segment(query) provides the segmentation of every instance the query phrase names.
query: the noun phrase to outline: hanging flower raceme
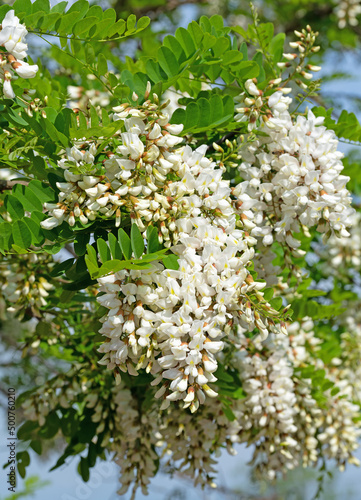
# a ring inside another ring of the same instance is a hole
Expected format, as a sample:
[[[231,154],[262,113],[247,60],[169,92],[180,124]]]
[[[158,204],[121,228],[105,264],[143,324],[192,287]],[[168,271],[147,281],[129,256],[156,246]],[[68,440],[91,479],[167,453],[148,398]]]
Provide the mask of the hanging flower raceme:
[[[340,29],[344,28],[348,25],[353,26],[358,26],[358,21],[357,16],[361,15],[361,5],[360,0],[336,0],[336,5],[334,11],[338,19],[338,25]]]
[[[360,424],[353,419],[358,415],[359,407],[353,403],[350,381],[336,368],[337,360],[325,366],[317,354],[323,341],[315,336],[313,322],[305,318],[302,324],[294,323],[288,326],[289,336],[271,336],[265,344],[249,339],[239,330],[240,351],[235,356],[235,365],[239,370],[243,388],[247,395],[245,399],[240,401],[240,406],[237,411],[240,428],[239,437],[242,442],[252,442],[256,446],[252,462],[260,476],[267,476],[272,479],[301,464],[305,466],[316,465],[322,456],[335,459],[342,470],[346,463],[359,463],[353,454],[358,446],[358,440],[361,433]],[[330,385],[323,391],[322,404],[315,397],[312,376],[313,370],[324,370]],[[302,377],[302,369],[308,368],[311,375]]]
[[[346,187],[349,178],[340,174],[344,168],[341,161],[342,155],[337,149],[338,142],[335,133],[322,125],[324,117],[317,117],[310,111],[304,116],[298,115],[296,119],[290,115],[289,109],[292,99],[277,91],[268,98],[270,115],[262,117],[260,130],[268,135],[241,146],[240,154],[242,159],[239,170],[244,180],[233,189],[232,193],[239,201],[242,220],[252,236],[261,240],[263,245],[271,245],[274,239],[285,244],[295,252],[301,243],[292,235],[302,229],[308,235],[308,229],[314,227],[327,237],[333,234],[340,236],[348,236],[347,227],[351,226],[354,210],[351,206],[351,197]]]
[[[3,84],[3,92],[5,98],[13,99],[15,95],[11,84],[11,80],[16,78],[15,73],[19,77],[27,79],[35,77],[38,67],[37,65],[30,65],[24,61],[27,55],[28,46],[25,42],[25,38],[28,33],[24,24],[20,24],[18,17],[15,15],[13,10],[7,12],[0,26],[0,47],[5,48],[0,53],[0,79]]]
[[[24,255],[10,255],[3,257],[0,266],[0,297],[4,299],[9,312],[14,312],[17,316],[23,318],[29,308],[31,315],[39,316],[39,309],[47,305],[46,298],[54,287],[45,276],[51,269],[53,262],[48,255],[26,254]]]
[[[322,259],[326,259],[327,271],[329,274],[330,270],[333,274],[346,273],[353,268],[360,269],[361,265],[361,212],[355,212],[351,217],[352,225],[349,231],[351,236],[338,238],[333,235],[328,241],[326,246],[315,245],[315,249]]]
[[[205,395],[217,396],[208,384],[216,381],[214,374],[217,368],[216,354],[223,348],[222,338],[228,333],[234,321],[251,330],[256,327],[263,339],[267,337],[269,330],[277,329],[273,319],[280,315],[263,298],[262,289],[264,284],[255,282],[247,268],[253,258],[255,239],[238,227],[238,219],[230,195],[230,187],[218,165],[205,157],[206,145],[193,150],[189,146],[176,147],[183,139],[174,135],[181,127],[169,125],[169,118],[159,106],[148,101],[141,109],[120,107],[115,118],[124,120],[127,131],[121,134],[121,142],[115,154],[104,160],[104,178],[93,176],[89,188],[84,184],[90,178],[65,170],[68,183],[57,185],[61,189],[59,205],[48,207],[54,217],[42,223],[45,228],[64,220],[73,223],[81,211],[89,220],[88,209],[96,217],[101,210],[110,210],[104,216],[114,217],[114,212],[130,214],[132,223],[136,224],[144,235],[149,226],[157,227],[160,242],[178,256],[179,270],[166,269],[161,263],[154,263],[150,269],[140,271],[124,270],[98,280],[104,293],[97,300],[110,310],[104,318],[101,331],[108,339],[99,349],[105,354],[101,362],[111,369],[118,368],[135,376],[141,367],[155,376],[154,384],[163,383],[156,396],[164,398],[163,409],[173,400],[181,400],[194,412],[205,399]],[[59,165],[66,169],[70,163],[81,162],[93,168],[95,152],[77,150]],[[80,212],[74,211],[76,202]]]
[[[68,105],[71,109],[78,110],[86,110],[89,105],[93,106],[100,109],[105,107],[109,105],[110,100],[110,96],[109,92],[104,91],[100,91],[96,89],[90,89],[86,90],[84,87],[71,85],[67,87],[67,92],[70,99]],[[88,78],[93,77],[92,73]]]

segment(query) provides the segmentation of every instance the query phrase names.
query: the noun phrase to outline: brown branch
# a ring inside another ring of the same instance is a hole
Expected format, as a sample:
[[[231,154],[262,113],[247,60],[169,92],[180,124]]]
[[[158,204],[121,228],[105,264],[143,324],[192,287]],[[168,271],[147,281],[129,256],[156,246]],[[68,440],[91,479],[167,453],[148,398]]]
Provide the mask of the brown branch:
[[[1,180],[0,178],[0,192],[2,192],[6,190],[10,190],[17,184],[19,184],[27,186],[29,183],[29,181],[21,180]]]
[[[76,258],[78,257],[73,248],[71,244],[67,244],[66,243],[65,248],[72,256]]]

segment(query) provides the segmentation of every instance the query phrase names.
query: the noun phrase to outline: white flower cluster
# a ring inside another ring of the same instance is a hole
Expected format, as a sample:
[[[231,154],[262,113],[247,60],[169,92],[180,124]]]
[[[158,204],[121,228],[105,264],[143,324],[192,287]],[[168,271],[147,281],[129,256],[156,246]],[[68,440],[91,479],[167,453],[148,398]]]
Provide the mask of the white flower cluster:
[[[224,413],[220,401],[207,401],[196,415],[192,415],[178,408],[173,408],[161,413],[161,421],[156,445],[160,446],[166,459],[165,466],[173,467],[178,463],[177,468],[182,475],[187,476],[193,480],[195,485],[216,487],[215,479],[217,475],[217,458],[222,448],[226,448],[229,454],[236,455],[236,451],[232,445],[239,440],[238,435],[240,427],[236,419],[231,422]]]
[[[361,354],[361,317],[360,304],[357,300],[355,303],[346,303],[347,312],[344,313],[340,318],[340,324],[347,330],[341,334],[341,353],[340,358],[334,363],[338,370],[342,375],[342,377],[348,380],[353,391],[353,400],[361,405],[361,366],[360,362]]]
[[[24,255],[10,255],[2,258],[0,265],[0,297],[4,299],[9,312],[15,312],[19,316],[23,317],[27,308],[30,308],[33,314],[36,316],[41,308],[47,305],[46,298],[54,287],[42,274],[50,270],[49,265],[52,262],[47,255],[26,254]]]
[[[71,99],[68,104],[71,109],[86,109],[89,104],[93,106],[102,108],[108,106],[110,102],[110,96],[109,92],[101,91],[95,89],[91,89],[85,90],[84,87],[71,85],[67,87],[67,91],[70,99]],[[88,75],[88,77],[94,75]]]
[[[104,293],[97,299],[109,312],[103,319],[104,324],[100,332],[110,339],[99,348],[105,355],[101,361],[111,369],[117,366],[122,370],[135,375],[140,368],[145,368],[156,376],[154,384],[164,382],[156,397],[165,397],[162,408],[166,408],[171,400],[182,400],[194,412],[205,399],[205,394],[217,396],[208,384],[217,380],[213,374],[217,368],[216,354],[223,348],[222,337],[228,333],[234,321],[252,330],[256,325],[264,339],[270,329],[274,329],[274,323],[260,316],[247,297],[265,286],[253,280],[246,267],[253,255],[252,242],[242,231],[235,228],[236,219],[229,197],[230,190],[227,182],[221,180],[221,171],[214,168],[199,149],[192,153],[188,147],[180,152],[177,173],[185,175],[178,181],[173,181],[170,185],[169,197],[176,199],[179,207],[174,225],[177,230],[177,244],[171,248],[179,257],[179,270],[164,269],[163,264],[153,264],[151,269],[139,271],[124,270],[98,280]],[[271,314],[277,314],[266,302],[263,307]],[[213,211],[213,218],[206,214]]]
[[[338,25],[340,29],[345,28],[348,24],[351,26],[358,26],[358,21],[357,16],[361,14],[361,5],[360,0],[337,0],[337,4],[334,10],[335,13],[338,18]]]
[[[347,228],[352,224],[351,198],[346,186],[349,178],[340,174],[344,168],[341,161],[342,155],[337,149],[338,141],[334,132],[322,126],[324,118],[316,118],[310,110],[306,116],[299,116],[295,119],[291,116],[288,109],[292,100],[278,91],[269,97],[268,104],[273,116],[262,122],[260,129],[268,135],[242,145],[240,152],[242,160],[239,170],[244,180],[233,189],[232,194],[238,198],[244,222],[251,235],[261,240],[263,245],[271,245],[274,239],[285,244],[296,253],[300,243],[292,234],[303,229],[307,234],[307,229],[317,226],[317,230],[328,235],[348,236]]]
[[[360,270],[361,262],[361,212],[355,212],[351,217],[351,221],[350,236],[338,238],[333,235],[328,241],[323,253],[323,254],[327,259],[327,267],[332,266],[336,271],[341,265],[344,272],[347,266],[353,267]]]
[[[22,406],[25,416],[30,420],[38,420],[41,427],[45,424],[48,414],[60,408],[65,409],[71,407],[74,401],[82,401],[88,412],[92,411],[91,419],[97,426],[93,443],[97,444],[98,436],[102,435],[101,446],[107,448],[114,456],[114,460],[120,468],[120,477],[121,487],[117,494],[124,495],[132,486],[134,496],[138,488],[146,495],[150,480],[156,473],[160,458],[165,468],[175,469],[193,480],[195,485],[215,487],[214,481],[217,474],[216,459],[223,447],[231,454],[235,455],[234,444],[238,439],[239,426],[236,419],[231,423],[225,415],[220,402],[206,403],[194,416],[176,406],[166,411],[161,411],[155,399],[150,406],[141,387],[137,394],[124,385],[113,386],[109,393],[104,393],[104,386],[98,386],[93,377],[86,377],[83,370],[80,378],[78,368],[53,378],[43,386],[32,393]]]
[[[224,348],[222,339],[229,331],[234,321],[251,330],[256,326],[262,338],[266,338],[269,330],[277,328],[269,317],[279,315],[263,298],[260,291],[265,285],[254,281],[247,268],[254,255],[253,244],[257,241],[237,226],[237,217],[233,205],[229,183],[222,178],[223,171],[213,162],[205,157],[206,145],[193,150],[189,147],[173,148],[181,139],[168,133],[162,134],[158,119],[147,135],[151,143],[144,151],[144,143],[140,139],[146,125],[136,114],[137,110],[133,110],[133,118],[125,118],[129,113],[128,109],[119,118],[125,119],[128,132],[122,134],[123,145],[117,147],[124,155],[123,159],[115,156],[104,162],[110,174],[127,182],[120,202],[128,199],[131,205],[131,217],[143,233],[150,224],[158,227],[161,242],[179,257],[179,270],[165,269],[162,264],[153,264],[152,268],[142,271],[121,271],[99,280],[103,294],[97,300],[110,311],[103,319],[104,324],[100,332],[110,339],[99,348],[105,354],[102,361],[110,370],[116,367],[135,375],[140,368],[145,368],[155,376],[154,384],[164,383],[156,396],[164,398],[163,409],[173,400],[181,400],[194,412],[205,399],[205,394],[217,396],[208,384],[217,380],[213,373],[217,370],[216,354]]]
[[[58,182],[57,186],[60,191],[58,203],[45,203],[44,207],[51,217],[41,222],[41,226],[46,229],[51,229],[61,224],[65,221],[72,227],[78,219],[82,224],[87,224],[89,220],[94,220],[98,216],[108,216],[113,214],[120,207],[115,203],[119,201],[119,196],[115,195],[111,188],[111,184],[105,181],[105,175],[96,175],[95,161],[96,147],[94,144],[84,144],[81,150],[75,146],[68,150],[66,159],[59,160],[58,165],[64,169],[65,182]],[[75,173],[71,170],[78,172],[84,170],[86,174]],[[101,200],[99,204],[97,200]]]
[[[33,78],[38,70],[38,65],[30,65],[24,61],[28,47],[25,42],[25,38],[28,33],[24,25],[20,24],[18,17],[14,16],[14,11],[10,9],[7,13],[0,26],[0,47],[4,48],[6,52],[0,52],[0,79],[3,83],[3,92],[5,98],[13,99],[15,95],[10,81],[15,78],[14,73],[23,78]]]
[[[135,400],[128,388],[120,388],[115,395],[114,401],[116,405],[115,409],[117,416],[118,426],[122,435],[112,446],[112,450],[116,453],[114,460],[120,468],[120,481],[123,486],[116,492],[120,495],[124,495],[132,484],[133,488],[133,496],[139,487],[144,495],[148,495],[148,486],[150,479],[155,475],[159,458],[155,448],[157,441],[159,422],[159,416],[156,410],[152,407],[145,412],[139,409],[137,400]]]
[[[305,466],[316,465],[321,455],[336,460],[341,470],[347,462],[357,464],[357,460],[353,454],[358,446],[358,440],[361,433],[360,424],[353,421],[360,408],[352,402],[352,385],[331,363],[331,367],[325,365],[317,356],[322,341],[314,335],[312,321],[306,318],[302,324],[294,323],[288,327],[289,337],[271,337],[265,344],[248,339],[239,331],[241,349],[238,355],[236,365],[239,370],[247,397],[241,401],[238,410],[238,421],[241,427],[239,436],[241,441],[255,443],[255,450],[252,462],[260,476],[266,475],[271,479],[301,464]],[[297,370],[300,366],[326,371],[326,376],[340,392],[332,391],[333,387],[324,391],[322,405],[313,396],[312,378],[302,378]]]
[[[52,216],[41,223],[44,228],[50,229],[59,225],[64,221],[73,226],[78,219],[83,224],[98,217],[105,218],[115,217],[115,225],[120,226],[122,210],[134,219],[142,231],[147,227],[141,220],[157,222],[162,226],[163,239],[167,239],[165,221],[169,216],[167,210],[170,206],[168,201],[160,194],[153,199],[154,193],[163,189],[167,173],[171,171],[173,166],[172,159],[166,161],[165,156],[173,146],[183,141],[171,133],[181,131],[181,126],[169,124],[169,115],[148,100],[141,109],[120,106],[114,116],[116,120],[123,119],[126,131],[122,133],[116,153],[106,150],[106,158],[99,163],[96,161],[97,149],[96,145],[87,143],[67,150],[67,157],[59,161],[59,166],[64,169],[65,182],[56,184],[60,190],[58,203],[44,205]]]

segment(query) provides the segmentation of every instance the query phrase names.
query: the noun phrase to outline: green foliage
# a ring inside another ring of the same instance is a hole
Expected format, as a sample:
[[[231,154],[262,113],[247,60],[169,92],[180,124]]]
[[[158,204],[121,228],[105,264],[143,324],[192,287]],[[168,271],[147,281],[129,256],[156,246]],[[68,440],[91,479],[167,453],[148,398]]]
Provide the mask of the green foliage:
[[[151,253],[148,252],[144,254],[145,246],[144,240],[137,226],[132,224],[130,238],[127,234],[121,227],[118,232],[118,240],[113,233],[108,233],[108,242],[101,238],[97,239],[96,245],[98,252],[100,263],[100,268],[95,245],[87,245],[87,252],[85,256],[85,261],[92,279],[96,279],[100,277],[126,269],[140,270],[150,268],[153,261],[163,261],[164,265],[170,269],[177,269],[177,259],[175,255],[166,256],[167,249],[158,249],[158,236],[156,228],[151,228],[149,232],[149,240],[146,247],[153,249],[157,248],[157,250]],[[131,258],[133,254],[135,258]],[[124,254],[125,259],[122,258]]]
[[[326,110],[325,108],[321,107],[316,107],[312,109],[312,110],[316,116],[324,116],[325,118],[324,125],[328,128],[334,130],[337,136],[344,139],[355,142],[361,142],[361,125],[355,114],[353,112],[349,113],[347,110],[343,110],[337,121],[332,118],[332,108]]]
[[[196,133],[208,131],[213,128],[216,129],[223,126],[232,120],[234,113],[234,105],[233,100],[229,95],[222,97],[218,94],[210,92],[201,92],[196,100],[187,99],[188,103],[185,109],[178,108],[172,116],[172,123],[179,123],[184,124],[183,135],[191,132]]]
[[[42,35],[53,34],[58,35],[64,48],[68,40],[74,41],[78,40],[87,41],[109,41],[121,39],[137,34],[148,26],[150,21],[149,17],[143,17],[137,20],[134,15],[130,15],[127,20],[120,19],[116,23],[116,13],[114,9],[108,9],[104,11],[97,5],[92,6],[85,0],[79,0],[74,3],[67,9],[67,2],[61,2],[57,4],[51,9],[48,0],[36,0],[33,4],[28,0],[16,0],[14,7],[15,13],[19,18],[27,27],[28,31]]]

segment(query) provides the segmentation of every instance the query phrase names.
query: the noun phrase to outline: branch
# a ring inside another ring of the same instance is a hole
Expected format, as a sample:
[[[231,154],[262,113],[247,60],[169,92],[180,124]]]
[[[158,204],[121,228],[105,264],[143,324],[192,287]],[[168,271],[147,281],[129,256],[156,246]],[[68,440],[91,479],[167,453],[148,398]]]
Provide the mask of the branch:
[[[71,244],[67,244],[66,243],[65,248],[72,256],[76,258],[78,257],[73,248]]]
[[[29,181],[21,180],[1,180],[0,178],[0,192],[2,192],[6,190],[10,190],[17,184],[19,184],[27,186],[29,183]]]

